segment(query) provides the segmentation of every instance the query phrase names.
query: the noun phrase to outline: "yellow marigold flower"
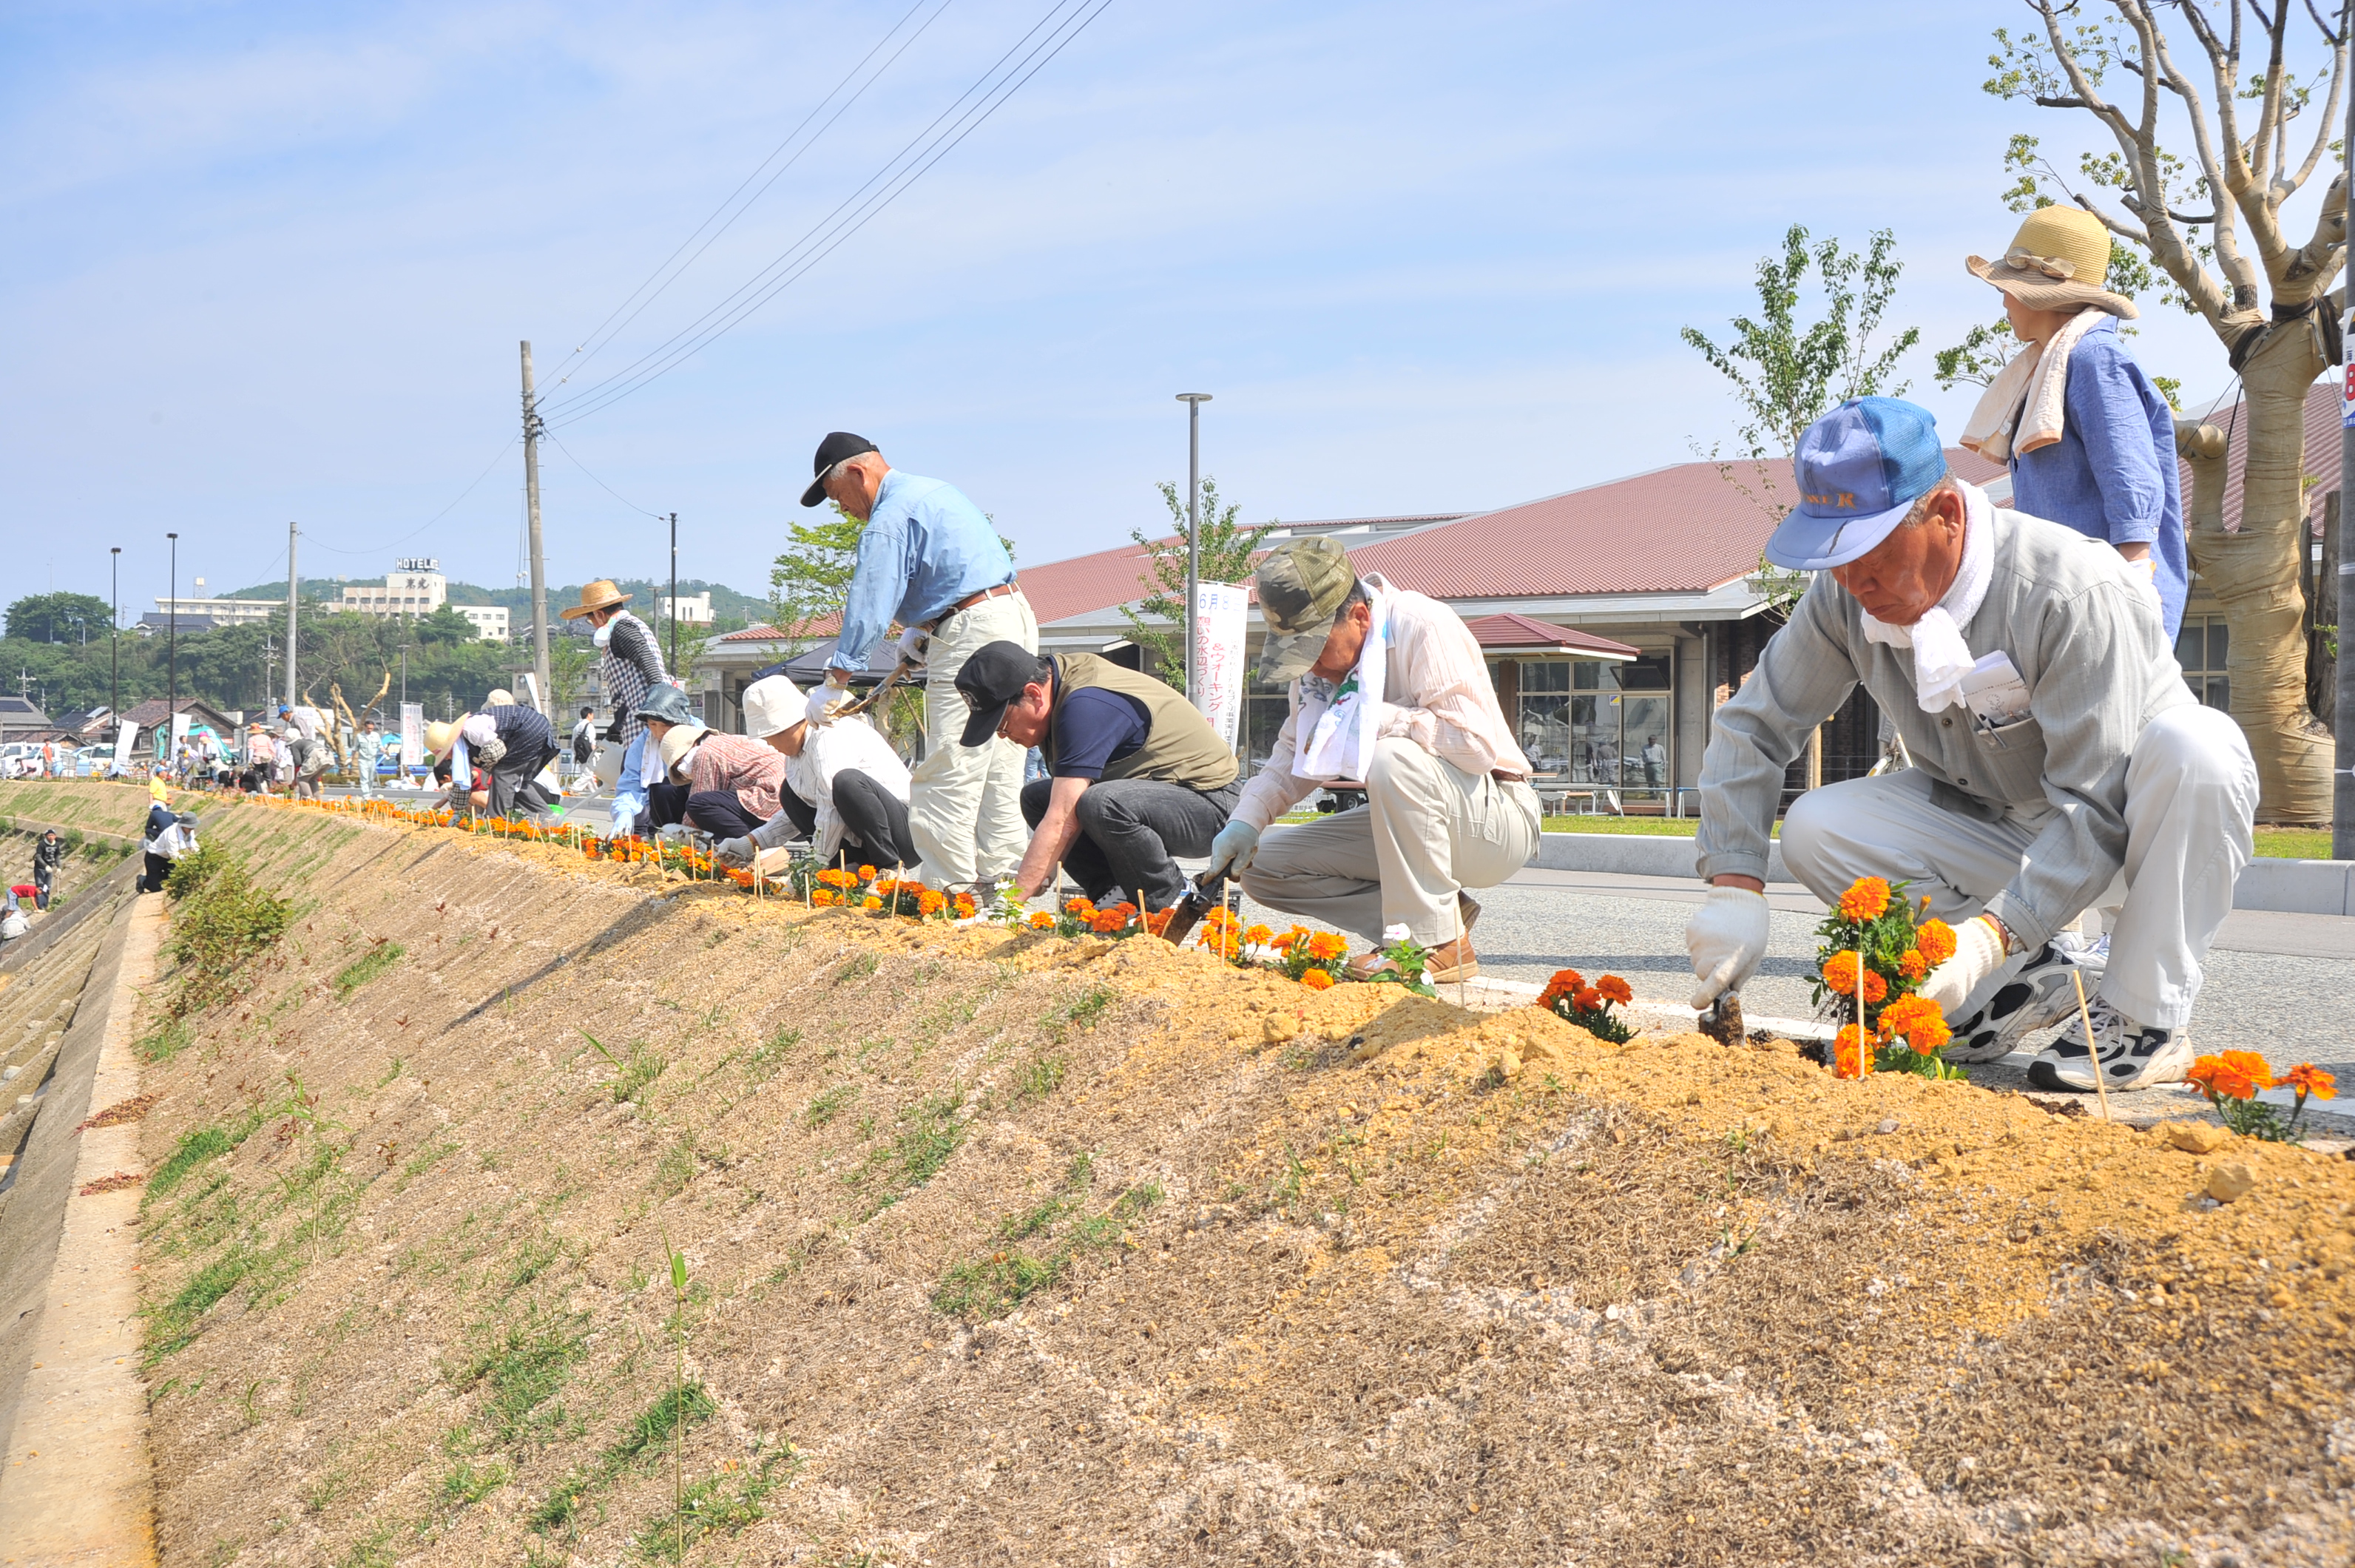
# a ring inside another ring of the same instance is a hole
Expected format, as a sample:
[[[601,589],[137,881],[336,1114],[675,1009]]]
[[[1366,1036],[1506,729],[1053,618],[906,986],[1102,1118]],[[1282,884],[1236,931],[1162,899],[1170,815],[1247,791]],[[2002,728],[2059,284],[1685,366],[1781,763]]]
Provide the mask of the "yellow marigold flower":
[[[1862,923],[1877,919],[1888,910],[1891,895],[1890,886],[1884,879],[1874,877],[1859,878],[1839,899],[1838,912],[1843,920]]]

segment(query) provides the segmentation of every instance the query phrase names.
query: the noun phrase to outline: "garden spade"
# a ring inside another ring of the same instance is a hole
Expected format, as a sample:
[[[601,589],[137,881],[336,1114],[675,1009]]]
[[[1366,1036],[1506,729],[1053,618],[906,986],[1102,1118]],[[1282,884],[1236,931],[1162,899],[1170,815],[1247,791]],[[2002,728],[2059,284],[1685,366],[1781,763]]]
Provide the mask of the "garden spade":
[[[1162,934],[1174,945],[1181,945],[1205,913],[1223,901],[1221,889],[1226,877],[1207,872],[1201,877],[1192,880],[1173,908],[1173,913]]]
[[[1747,1045],[1748,1038],[1742,1008],[1737,993],[1728,987],[1698,1016],[1697,1026],[1699,1031],[1729,1048]]]

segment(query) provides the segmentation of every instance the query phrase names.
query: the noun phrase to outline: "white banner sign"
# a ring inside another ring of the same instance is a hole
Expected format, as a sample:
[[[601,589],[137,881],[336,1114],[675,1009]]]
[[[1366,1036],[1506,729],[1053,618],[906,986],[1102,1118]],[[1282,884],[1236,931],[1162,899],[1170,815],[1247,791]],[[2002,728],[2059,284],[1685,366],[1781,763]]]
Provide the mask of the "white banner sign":
[[[1244,659],[1248,599],[1246,587],[1203,582],[1198,585],[1195,665],[1198,675],[1197,706],[1231,751],[1237,744],[1242,698],[1250,672]]]
[[[123,720],[120,723],[114,747],[112,770],[119,773],[128,769],[132,762],[139,726],[135,721]]]
[[[401,774],[407,775],[421,770],[425,763],[422,703],[401,703],[400,708],[400,762]]]

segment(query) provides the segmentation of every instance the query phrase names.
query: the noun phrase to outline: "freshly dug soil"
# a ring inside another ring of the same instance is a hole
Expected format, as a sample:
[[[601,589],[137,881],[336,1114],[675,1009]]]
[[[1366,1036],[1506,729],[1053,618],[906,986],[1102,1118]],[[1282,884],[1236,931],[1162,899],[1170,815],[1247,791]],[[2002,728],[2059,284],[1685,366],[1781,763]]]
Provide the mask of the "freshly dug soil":
[[[162,1547],[172,1564],[664,1561],[773,1563],[2344,1563],[2350,1553],[2355,1168],[2293,1150],[2233,1143],[2207,1153],[1964,1086],[1890,1076],[1837,1083],[1786,1045],[1730,1051],[1692,1034],[1609,1046],[1535,1008],[1483,1017],[1377,986],[1318,993],[1149,940],[1068,942],[801,909],[568,853],[250,805],[208,827],[301,907],[289,937],[149,1070],[144,1264]],[[2222,1207],[2201,1196],[2218,1167],[2246,1168],[2248,1194]]]

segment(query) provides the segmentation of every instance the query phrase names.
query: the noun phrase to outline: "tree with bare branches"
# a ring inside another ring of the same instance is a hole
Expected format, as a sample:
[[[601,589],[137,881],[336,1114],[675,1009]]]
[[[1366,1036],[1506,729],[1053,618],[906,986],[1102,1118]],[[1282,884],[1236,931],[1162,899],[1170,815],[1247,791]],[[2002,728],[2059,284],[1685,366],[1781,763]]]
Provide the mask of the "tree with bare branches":
[[[2016,211],[2065,198],[2092,212],[2164,275],[2163,298],[2209,323],[2244,387],[2247,453],[2238,528],[2225,529],[2217,463],[2197,464],[2187,528],[2193,565],[2222,605],[2230,629],[2231,703],[2258,763],[2265,820],[2323,822],[2330,817],[2329,741],[2306,702],[2298,562],[2307,513],[2303,479],[2304,399],[2318,377],[2339,359],[2342,290],[2326,293],[2345,264],[2346,189],[2343,171],[2330,178],[2304,243],[2295,242],[2284,208],[2313,178],[2335,144],[2355,0],[2339,0],[2335,20],[2305,0],[2302,17],[2284,0],[2267,10],[2255,0],[2109,0],[2113,15],[2087,20],[2084,0],[2025,0],[2038,25],[2018,36],[1998,28],[1987,92],[2091,116],[2114,145],[2082,155],[2073,176],[2054,168],[2032,136],[2014,136],[2006,161],[2019,177],[2007,195]],[[2218,432],[2179,421],[2178,445],[2197,457],[2222,447]],[[2186,70],[2164,20],[2192,41]],[[2318,108],[2310,139],[2292,123]],[[2163,144],[2170,135],[2192,149],[2188,162]],[[2115,79],[2126,89],[2115,101],[2105,90]]]

